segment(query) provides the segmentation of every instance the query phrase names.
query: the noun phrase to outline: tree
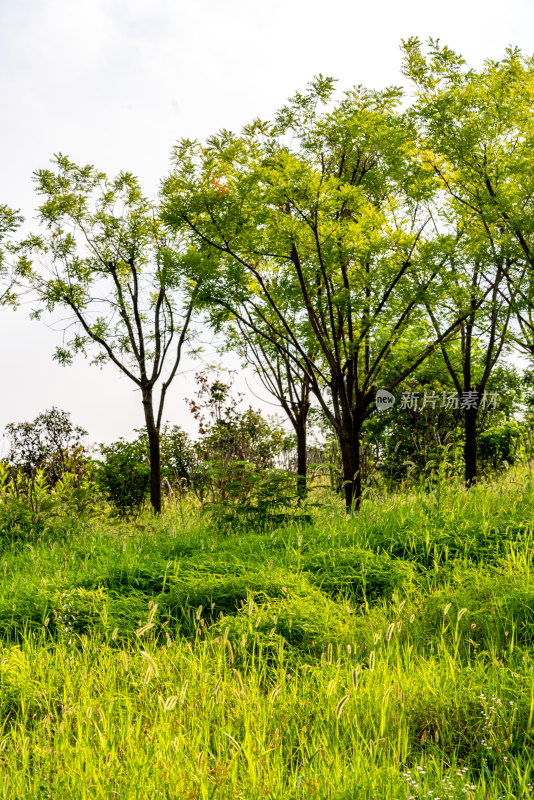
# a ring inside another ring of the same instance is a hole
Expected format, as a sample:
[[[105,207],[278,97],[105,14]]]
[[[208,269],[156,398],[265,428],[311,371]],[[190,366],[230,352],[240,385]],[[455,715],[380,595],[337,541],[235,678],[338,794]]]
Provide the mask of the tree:
[[[532,150],[534,127],[532,118],[534,59],[524,57],[519,50],[509,48],[501,61],[487,61],[480,70],[468,69],[462,57],[430,38],[426,52],[418,38],[403,42],[405,56],[404,71],[416,87],[416,102],[412,111],[421,131],[422,161],[437,177],[450,207],[466,229],[482,255],[475,256],[476,268],[472,281],[485,280],[493,285],[486,341],[486,359],[477,382],[471,374],[470,353],[474,315],[466,325],[463,343],[462,388],[478,398],[507,336],[530,354],[534,354],[534,227],[533,204],[534,188]],[[466,410],[465,441],[466,480],[468,484],[476,479],[476,424],[477,404]],[[511,311],[516,314],[518,330],[509,325]],[[459,389],[461,381],[449,363],[450,373]]]
[[[442,279],[442,266],[455,238],[435,236],[428,225],[435,184],[431,175],[417,163],[414,128],[399,108],[401,90],[368,91],[360,87],[350,91],[330,110],[317,111],[320,104],[332,104],[333,80],[318,77],[305,94],[298,94],[277,114],[274,124],[256,121],[238,136],[226,131],[202,144],[184,139],[175,150],[175,169],[164,185],[167,222],[177,230],[189,230],[194,249],[204,257],[192,263],[194,276],[203,276],[205,295],[294,363],[296,372],[304,375],[339,438],[342,457],[347,509],[359,506],[362,492],[360,441],[363,424],[373,411],[377,388],[393,389],[456,330],[456,320],[436,337],[418,316],[436,283]]]
[[[232,375],[226,382],[219,376],[214,378],[209,372],[196,374],[197,389],[194,399],[186,400],[197,423],[200,437],[193,445],[200,459],[206,462],[216,462],[228,464],[247,461],[259,469],[274,467],[277,456],[287,447],[288,439],[276,419],[265,418],[261,413],[249,406],[245,411],[239,408],[243,395],[234,396],[231,392],[233,381]]]
[[[233,320],[234,324],[227,324],[226,333],[230,347],[244,358],[246,364],[252,366],[260,381],[267,390],[279,403],[294,429],[297,449],[297,470],[299,493],[302,498],[306,495],[307,481],[307,425],[310,408],[310,382],[307,374],[298,369],[298,359],[290,358],[284,349],[273,345],[269,337],[269,331],[264,328],[264,335],[259,335],[254,329],[262,329],[262,320],[257,316],[253,324],[251,319],[248,325],[239,320]]]
[[[13,243],[11,240],[12,235],[17,229],[22,221],[22,217],[16,212],[6,205],[0,205],[0,305],[14,302],[14,296],[12,292],[14,280],[12,265],[7,261],[6,254],[13,251]]]
[[[53,486],[59,481],[66,472],[81,473],[89,457],[82,442],[88,433],[82,427],[72,425],[69,413],[55,407],[40,414],[31,422],[11,423],[6,426],[6,436],[9,441],[9,449],[6,462],[32,479],[39,469],[44,471],[48,483]]]
[[[532,313],[534,296],[534,122],[531,112],[534,101],[534,57],[526,57],[516,48],[508,48],[502,61],[487,60],[480,70],[468,69],[463,58],[432,38],[425,49],[416,37],[404,42],[404,73],[413,83],[417,99],[411,112],[420,130],[420,150],[422,162],[436,177],[451,203],[493,255],[494,267],[505,271],[507,287],[501,287],[499,294],[503,303],[512,305],[519,321],[519,332],[513,332],[515,342],[530,354],[534,354],[534,318]]]
[[[457,475],[461,465],[461,453],[465,448],[465,412],[458,387],[453,383],[442,353],[438,352],[422,364],[397,390],[397,401],[393,408],[375,416],[366,423],[365,438],[374,449],[383,475],[394,480],[403,479],[410,471],[416,476],[429,475],[446,461],[448,470]],[[485,384],[486,396],[483,401],[478,403],[476,419],[476,437],[477,457],[481,450],[480,442],[487,430],[508,422],[519,409],[521,394],[521,378],[514,368],[501,363],[492,369]],[[447,345],[448,357],[462,378],[462,348],[464,340],[462,335],[456,342]],[[472,347],[471,366],[473,374],[482,375],[486,364],[486,348]]]
[[[460,396],[464,427],[464,473],[466,487],[471,487],[477,481],[477,421],[479,410],[487,405],[486,391],[488,383],[506,344],[513,304],[508,303],[503,306],[500,296],[512,263],[495,250],[487,253],[476,241],[474,253],[469,246],[462,249],[457,260],[451,263],[451,268],[456,278],[457,290],[441,304],[441,317],[446,320],[456,319],[466,305],[471,311],[461,322],[457,339],[446,342],[442,340],[440,346],[442,356],[455,388]],[[441,334],[441,326],[438,316],[431,303],[427,303],[427,311],[437,335]]]
[[[397,401],[393,408],[371,419],[366,430],[366,436],[374,444],[381,473],[386,478],[394,481],[403,480],[409,476],[431,478],[443,467],[456,474],[458,469],[458,454],[461,439],[462,417],[457,395],[450,391],[450,381],[442,358],[437,356],[428,360],[399,387]]]
[[[112,180],[92,166],[78,166],[61,154],[53,159],[54,169],[38,170],[34,175],[38,193],[46,198],[39,209],[39,218],[46,232],[28,237],[21,246],[27,262],[25,274],[36,296],[35,318],[59,308],[67,310],[72,315],[63,322],[65,340],[54,355],[61,364],[70,364],[75,353],[91,356],[94,364],[113,363],[141,393],[145,423],[150,449],[150,493],[152,506],[157,513],[161,509],[160,428],[167,391],[177,372],[194,307],[195,287],[180,280],[179,258],[180,240],[163,227],[159,205],[144,198],[137,178],[125,171]]]

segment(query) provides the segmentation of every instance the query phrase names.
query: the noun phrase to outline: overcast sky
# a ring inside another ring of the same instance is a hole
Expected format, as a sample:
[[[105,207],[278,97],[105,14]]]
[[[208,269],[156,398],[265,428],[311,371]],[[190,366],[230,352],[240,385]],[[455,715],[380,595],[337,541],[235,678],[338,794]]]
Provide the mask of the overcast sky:
[[[470,65],[479,66],[485,58],[502,58],[507,45],[517,45],[530,55],[534,50],[534,3],[530,0],[451,0],[437,4],[424,0],[345,1],[275,0],[260,3],[249,0],[11,0],[0,0],[0,201],[19,209],[30,222],[35,206],[31,178],[34,169],[45,167],[53,154],[61,151],[81,163],[92,163],[110,173],[128,169],[140,176],[147,193],[153,195],[169,167],[170,150],[179,137],[206,137],[221,128],[237,130],[254,117],[268,118],[286,99],[319,72],[338,78],[340,90],[359,83],[373,87],[401,83],[399,45],[402,38],[434,36],[464,55]],[[127,379],[119,377],[112,366],[100,370],[79,360],[64,369],[51,360],[61,335],[27,316],[25,311],[0,310],[0,433],[6,423],[28,420],[54,405],[71,412],[73,421],[88,429],[92,441],[111,441],[143,424],[140,400]],[[192,432],[196,429],[182,398],[192,395],[195,364],[184,363],[185,373],[177,379],[168,398],[166,418]]]

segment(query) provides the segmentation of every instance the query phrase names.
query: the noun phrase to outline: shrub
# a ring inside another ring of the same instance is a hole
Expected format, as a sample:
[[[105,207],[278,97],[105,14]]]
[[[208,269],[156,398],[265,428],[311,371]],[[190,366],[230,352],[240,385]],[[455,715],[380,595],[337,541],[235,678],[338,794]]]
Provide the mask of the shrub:
[[[50,486],[44,471],[38,471],[30,477],[5,465],[0,462],[0,533],[11,537],[24,538],[40,535],[47,530],[56,530],[59,534],[65,522],[71,527],[73,519],[77,520],[84,515],[100,514],[100,498],[97,486],[87,477],[80,481],[80,476],[64,473],[54,486]]]
[[[194,445],[195,460],[191,475],[191,485],[201,502],[224,503],[234,492],[234,484],[243,477],[246,495],[250,485],[246,472],[274,469],[280,455],[292,445],[292,438],[285,433],[277,422],[266,418],[259,412],[250,407],[244,411],[238,410],[239,400],[230,395],[231,384],[218,380],[211,380],[203,373],[196,376],[198,387],[196,400],[188,402],[193,414],[198,421],[200,438]]]
[[[215,500],[207,504],[213,523],[220,528],[227,528],[235,531],[250,529],[261,531],[291,521],[310,522],[309,514],[298,512],[301,499],[296,474],[274,469],[257,469],[254,464],[247,462],[234,462],[225,466],[212,465],[210,478],[218,486],[218,494]]]
[[[112,503],[120,517],[138,516],[148,492],[150,481],[150,465],[148,460],[147,449],[141,436],[137,439],[131,442],[120,439],[115,443],[100,446],[103,459],[96,462],[96,469],[95,476],[99,487],[108,501]]]
[[[187,433],[177,426],[170,426],[166,425],[160,436],[161,470],[162,478],[167,480],[173,489],[180,491],[193,485],[197,459],[193,443]]]
[[[510,420],[499,426],[492,427],[481,433],[478,438],[478,453],[481,467],[485,471],[502,469],[506,465],[513,465],[527,453],[530,449],[532,430],[528,424]]]

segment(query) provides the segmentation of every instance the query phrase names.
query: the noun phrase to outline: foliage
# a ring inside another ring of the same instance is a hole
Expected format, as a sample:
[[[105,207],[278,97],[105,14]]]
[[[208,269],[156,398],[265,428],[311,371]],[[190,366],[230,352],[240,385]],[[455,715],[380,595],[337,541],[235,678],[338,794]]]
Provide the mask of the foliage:
[[[509,46],[502,60],[487,60],[479,70],[469,68],[461,56],[432,38],[425,45],[415,36],[403,43],[405,75],[410,79],[415,90],[415,100],[410,115],[419,129],[420,161],[435,175],[459,218],[467,220],[480,244],[488,253],[497,254],[505,270],[507,286],[499,299],[503,307],[512,306],[518,324],[510,332],[512,340],[527,353],[532,353],[534,338],[532,266],[534,262],[533,235],[533,213],[532,144],[534,132],[532,118],[534,59]]]
[[[9,449],[6,461],[20,476],[25,476],[30,482],[39,470],[43,472],[49,485],[53,486],[67,473],[82,481],[87,472],[89,456],[82,441],[88,434],[82,427],[72,425],[69,413],[55,407],[38,415],[33,421],[15,424],[11,423],[6,426],[6,436],[9,442]]]
[[[16,269],[6,256],[14,256],[16,250],[16,246],[12,240],[13,235],[23,220],[20,214],[4,204],[0,204],[0,305],[5,304],[10,304],[14,305],[16,302],[16,296],[13,290],[14,280]]]
[[[365,439],[375,452],[379,474],[389,480],[398,481],[410,476],[418,480],[445,466],[449,475],[459,475],[464,466],[464,438],[461,396],[450,382],[446,367],[440,354],[436,354],[398,387],[394,407],[381,412],[365,424]],[[507,423],[519,412],[523,391],[523,380],[515,368],[498,364],[489,376],[486,388],[486,399],[480,406],[477,417],[477,431],[480,436],[489,428]],[[477,360],[473,359],[474,367],[478,366]]]
[[[274,466],[277,456],[292,443],[292,438],[287,435],[276,422],[266,419],[260,412],[249,407],[243,411],[237,412],[231,417],[217,421],[205,430],[198,444],[198,451],[206,461],[229,464],[233,462],[247,461],[259,469]]]
[[[202,279],[201,302],[210,309],[218,325],[233,319],[267,341],[294,364],[296,374],[306,375],[311,389],[339,438],[348,508],[361,499],[360,439],[362,424],[373,413],[376,390],[381,384],[392,390],[408,375],[458,326],[453,320],[438,336],[419,312],[436,297],[454,291],[455,284],[443,266],[455,247],[456,237],[447,232],[435,234],[432,212],[437,182],[419,161],[416,146],[417,132],[401,107],[401,91],[393,86],[379,92],[356,87],[335,102],[333,79],[318,76],[304,93],[297,93],[271,122],[254,121],[238,136],[224,130],[203,144],[184,140],[176,147],[174,171],[164,185],[165,218],[173,228],[189,236],[191,251],[187,264],[192,278]]]
[[[9,441],[9,449],[5,463],[0,465],[0,528],[11,537],[32,536],[43,533],[49,526],[50,520],[63,520],[70,514],[82,515],[99,513],[100,497],[94,478],[94,471],[87,451],[83,443],[86,431],[71,423],[69,414],[54,407],[36,417],[33,422],[6,425],[6,435]]]
[[[187,433],[178,426],[174,425],[166,425],[160,435],[161,459],[161,468],[162,478],[167,481],[172,490],[182,494],[184,489],[191,487],[193,482],[197,461],[194,444]]]
[[[384,412],[381,418],[375,420],[382,427],[372,431],[374,442],[380,453],[380,470],[386,479],[396,481],[404,479],[409,475],[418,479],[423,475],[437,468],[437,464],[445,460],[451,474],[458,474],[461,468],[462,414],[461,409],[441,408],[443,394],[456,396],[455,392],[451,392],[450,386],[432,378],[428,374],[407,381],[399,388],[397,402],[392,412]],[[402,408],[402,397],[411,396],[413,391],[418,399],[418,408],[411,407]],[[429,403],[422,409],[425,396],[438,398],[435,409]]]
[[[32,539],[48,531],[54,532],[58,535],[72,527],[72,518],[96,517],[102,513],[100,493],[92,477],[87,473],[83,476],[66,472],[52,485],[43,471],[37,470],[30,477],[26,474],[0,462],[0,538],[5,535],[11,540],[21,538]]]
[[[225,502],[232,496],[237,498],[236,489],[243,476],[244,462],[257,477],[265,470],[273,467],[277,455],[288,446],[287,437],[279,427],[272,424],[251,408],[240,413],[232,399],[223,404],[222,400],[214,420],[200,425],[201,435],[197,441],[192,441],[186,433],[177,426],[165,426],[160,436],[161,454],[161,473],[171,492],[180,495],[187,489],[193,491],[202,502]],[[150,478],[150,451],[148,439],[144,431],[138,430],[136,439],[129,442],[122,439],[110,445],[101,445],[101,459],[97,462],[96,479],[100,488],[122,517],[139,514],[147,495]],[[247,483],[243,488],[243,496],[247,495],[250,488]],[[219,382],[213,390],[218,392]],[[209,398],[208,408],[213,407]],[[197,410],[200,415],[200,405]]]
[[[489,427],[480,434],[478,442],[480,460],[485,471],[496,470],[511,466],[518,461],[530,459],[532,455],[532,425],[527,423],[521,423],[513,419],[500,425]]]
[[[121,518],[139,514],[148,492],[150,484],[150,468],[146,443],[141,436],[130,442],[120,439],[115,443],[100,446],[102,459],[96,462],[96,480],[105,497],[111,502]]]
[[[249,407],[242,412],[239,408],[240,398],[231,395],[232,380],[226,383],[219,377],[211,381],[207,374],[199,373],[196,378],[198,387],[195,399],[189,401],[191,409],[199,424],[199,439],[194,443],[195,463],[191,477],[191,485],[201,501],[225,502],[239,484],[245,464],[259,475],[262,470],[275,468],[277,458],[285,451],[292,447],[293,442],[276,421],[265,419],[261,413]],[[249,489],[248,485],[244,489],[245,496]]]
[[[301,496],[299,492],[298,479],[296,475],[285,471],[266,468],[261,469],[249,462],[233,461],[223,466],[212,466],[209,473],[212,501],[205,504],[213,523],[219,529],[234,531],[264,530],[275,528],[285,522],[307,522],[311,520],[309,514],[300,512]]]

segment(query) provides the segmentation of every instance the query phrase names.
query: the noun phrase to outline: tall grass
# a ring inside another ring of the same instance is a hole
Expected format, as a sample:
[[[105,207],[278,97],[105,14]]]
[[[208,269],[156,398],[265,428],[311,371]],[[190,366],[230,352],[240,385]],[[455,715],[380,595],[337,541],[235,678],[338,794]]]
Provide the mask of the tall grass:
[[[526,798],[531,796],[534,695],[533,483],[529,472],[516,469],[497,482],[466,491],[450,484],[439,491],[368,496],[358,516],[348,517],[334,501],[315,511],[312,526],[287,525],[269,533],[219,533],[191,503],[177,503],[158,520],[148,514],[131,525],[81,519],[26,537],[5,532],[0,555],[0,798],[157,798],[222,799],[373,798],[380,800],[427,798]]]

